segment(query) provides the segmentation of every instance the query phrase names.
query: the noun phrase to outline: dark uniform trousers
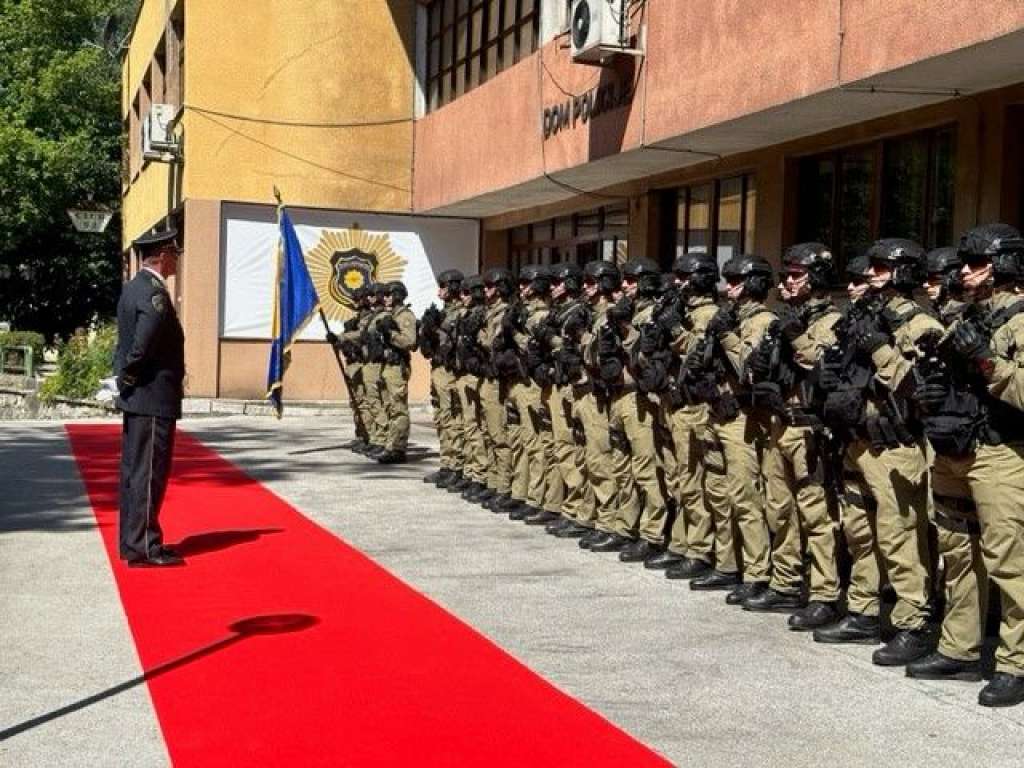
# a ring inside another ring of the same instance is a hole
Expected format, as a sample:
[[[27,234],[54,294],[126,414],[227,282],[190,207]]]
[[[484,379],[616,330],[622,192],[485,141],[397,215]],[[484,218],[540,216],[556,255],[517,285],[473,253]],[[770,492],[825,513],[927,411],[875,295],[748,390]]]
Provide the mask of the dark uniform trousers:
[[[119,543],[120,556],[125,559],[143,558],[158,554],[163,542],[162,532],[159,522],[159,512],[166,489],[171,465],[176,428],[176,419],[128,413],[123,413],[123,423],[121,468]]]

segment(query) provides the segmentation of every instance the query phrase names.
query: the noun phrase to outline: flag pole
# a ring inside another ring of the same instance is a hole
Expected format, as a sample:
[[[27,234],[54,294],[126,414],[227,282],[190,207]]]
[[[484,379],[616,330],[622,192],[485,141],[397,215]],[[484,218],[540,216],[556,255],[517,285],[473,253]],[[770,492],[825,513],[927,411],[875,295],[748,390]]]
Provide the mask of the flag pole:
[[[341,356],[336,348],[331,344],[332,351],[350,399],[352,398],[352,386],[343,361]],[[280,191],[278,187],[274,184],[273,189],[273,193],[277,203],[279,212],[284,209],[284,205]],[[323,324],[326,333],[332,333],[325,313],[322,306],[318,310],[319,316]]]

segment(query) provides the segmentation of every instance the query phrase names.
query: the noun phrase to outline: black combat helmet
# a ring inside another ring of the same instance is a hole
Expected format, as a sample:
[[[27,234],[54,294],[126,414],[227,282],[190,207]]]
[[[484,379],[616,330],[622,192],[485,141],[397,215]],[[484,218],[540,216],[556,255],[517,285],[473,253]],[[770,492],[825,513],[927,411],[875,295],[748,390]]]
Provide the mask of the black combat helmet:
[[[640,295],[649,297],[657,294],[661,286],[660,270],[657,264],[648,258],[638,257],[628,260],[623,266],[621,272],[623,279],[630,278],[636,281]]]
[[[482,302],[485,298],[483,279],[478,275],[473,275],[465,277],[461,285],[461,293],[465,296],[470,296],[474,302]]]
[[[1024,279],[1024,242],[1018,229],[1004,223],[993,223],[974,227],[962,235],[957,252],[965,263],[972,264],[991,262],[994,281],[999,284]]]
[[[530,264],[522,267],[519,271],[519,281],[520,285],[528,285],[535,296],[541,296],[547,294],[550,289],[551,281],[551,273],[547,266],[539,264]]]
[[[441,272],[436,279],[440,287],[458,290],[465,277],[462,272],[456,269],[451,269]]]
[[[618,268],[612,263],[604,260],[596,260],[587,263],[584,268],[584,281],[597,284],[599,291],[605,294],[610,294],[619,289],[621,285],[621,275]]]
[[[714,295],[717,291],[717,285],[720,279],[720,274],[717,261],[713,255],[703,252],[694,251],[679,256],[673,264],[673,271],[678,275],[688,280],[689,289],[693,292],[700,295]]]
[[[860,255],[849,260],[846,265],[845,274],[848,281],[854,283],[864,283],[867,279],[867,273],[870,263],[866,256]]]
[[[764,300],[772,289],[774,282],[774,272],[769,262],[760,256],[746,254],[733,257],[722,266],[722,275],[728,281],[734,283],[742,282],[745,296],[758,301]]]
[[[554,281],[562,283],[569,294],[574,296],[579,294],[582,289],[583,275],[583,271],[581,267],[574,262],[566,262],[551,266],[551,270],[552,276]]]
[[[386,284],[387,291],[392,298],[395,304],[402,304],[408,296],[408,292],[406,286],[400,281],[393,281]]]
[[[865,254],[870,263],[886,264],[892,271],[891,284],[894,289],[907,293],[914,291],[922,285],[925,279],[925,252],[922,246],[913,240],[902,238],[885,238],[875,242]]]
[[[782,261],[785,268],[798,268],[806,271],[809,277],[811,288],[815,290],[826,290],[831,287],[835,277],[835,266],[832,251],[825,245],[818,242],[807,242],[794,245],[785,251]]]
[[[492,286],[496,288],[499,295],[504,299],[508,299],[512,296],[515,286],[515,281],[512,272],[506,268],[502,267],[495,267],[488,270],[483,276],[484,284],[489,287]]]
[[[939,294],[938,301],[942,301],[951,296],[955,298],[959,296],[962,291],[963,285],[961,272],[963,263],[956,247],[941,247],[929,251],[926,255],[926,272],[929,279],[941,279],[941,289]]]
[[[372,291],[375,298],[378,302],[382,302],[385,296],[389,294],[388,283],[376,283],[372,285]]]

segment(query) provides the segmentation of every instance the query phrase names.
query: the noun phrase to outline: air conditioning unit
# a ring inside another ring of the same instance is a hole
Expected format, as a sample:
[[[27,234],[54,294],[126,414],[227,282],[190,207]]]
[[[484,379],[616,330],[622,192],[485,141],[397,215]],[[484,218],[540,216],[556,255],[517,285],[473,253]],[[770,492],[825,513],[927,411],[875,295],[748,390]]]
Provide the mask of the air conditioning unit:
[[[623,50],[628,33],[628,18],[626,13],[624,0],[572,0],[570,19],[572,57],[574,61],[597,63],[617,52]]]
[[[178,146],[173,133],[173,126],[178,112],[174,105],[166,104],[152,104],[149,112],[143,121],[143,155],[150,159],[158,159],[168,153],[173,154],[177,152]]]

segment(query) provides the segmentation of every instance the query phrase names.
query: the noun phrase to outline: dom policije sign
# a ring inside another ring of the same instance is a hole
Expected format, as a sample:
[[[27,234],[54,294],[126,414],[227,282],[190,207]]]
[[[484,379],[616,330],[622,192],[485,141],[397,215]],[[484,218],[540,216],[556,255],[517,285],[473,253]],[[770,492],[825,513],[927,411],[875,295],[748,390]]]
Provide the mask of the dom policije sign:
[[[568,98],[564,102],[542,109],[543,138],[546,140],[564,130],[575,128],[579,124],[586,124],[589,120],[607,112],[617,109],[630,103],[634,94],[631,83],[613,81],[596,86],[583,94]]]

